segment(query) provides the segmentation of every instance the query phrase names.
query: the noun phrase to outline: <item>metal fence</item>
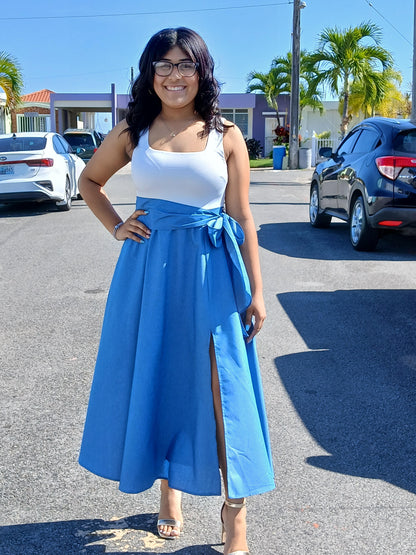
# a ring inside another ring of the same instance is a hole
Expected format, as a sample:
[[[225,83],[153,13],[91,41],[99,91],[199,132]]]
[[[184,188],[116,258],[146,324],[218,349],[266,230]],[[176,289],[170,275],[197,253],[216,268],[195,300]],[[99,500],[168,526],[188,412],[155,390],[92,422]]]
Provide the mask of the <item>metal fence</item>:
[[[28,116],[27,114],[17,114],[17,132],[46,132],[50,130],[50,117],[41,115]]]

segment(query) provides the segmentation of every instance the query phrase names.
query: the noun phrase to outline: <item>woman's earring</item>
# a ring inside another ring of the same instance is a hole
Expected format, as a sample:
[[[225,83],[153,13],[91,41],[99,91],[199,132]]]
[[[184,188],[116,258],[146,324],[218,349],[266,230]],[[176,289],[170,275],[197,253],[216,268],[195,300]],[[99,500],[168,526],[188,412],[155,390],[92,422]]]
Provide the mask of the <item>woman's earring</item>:
[[[152,91],[149,87],[148,92],[150,95],[153,95],[153,89]]]

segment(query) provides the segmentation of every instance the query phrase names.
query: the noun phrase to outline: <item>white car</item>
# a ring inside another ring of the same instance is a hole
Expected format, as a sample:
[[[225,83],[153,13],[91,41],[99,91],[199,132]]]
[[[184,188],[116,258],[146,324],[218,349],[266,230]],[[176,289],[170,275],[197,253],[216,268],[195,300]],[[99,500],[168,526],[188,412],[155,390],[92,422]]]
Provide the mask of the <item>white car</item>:
[[[26,201],[39,201],[50,200],[55,201],[58,210],[69,210],[73,199],[79,195],[78,188],[78,179],[86,164],[73,151],[63,137],[56,133],[42,132],[23,132],[25,133],[0,134],[0,203],[6,203]]]

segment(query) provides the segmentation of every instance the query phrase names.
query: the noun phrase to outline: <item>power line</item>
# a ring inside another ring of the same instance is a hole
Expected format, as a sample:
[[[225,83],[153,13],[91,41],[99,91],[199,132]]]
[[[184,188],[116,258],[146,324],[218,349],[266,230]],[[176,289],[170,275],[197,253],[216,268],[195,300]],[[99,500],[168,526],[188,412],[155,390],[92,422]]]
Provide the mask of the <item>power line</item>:
[[[56,75],[52,75],[49,73],[44,76],[38,74],[35,76],[29,75],[25,75],[26,78],[32,80],[42,80],[54,78],[71,77],[82,77],[90,75],[101,75],[110,73],[113,74],[116,72],[129,71],[131,67],[119,67],[114,69],[108,69],[100,71],[89,72],[79,73],[74,73],[68,74],[68,73]]]
[[[151,15],[158,15],[182,13],[189,13],[210,12],[243,9],[249,8],[270,7],[293,4],[293,0],[287,0],[283,2],[279,2],[251,5],[222,7],[210,8],[194,9],[174,10],[141,12],[125,13],[109,13],[86,15],[75,15],[43,16],[0,17],[0,21],[25,20],[46,20],[69,19],[83,19],[115,17],[125,17]]]
[[[373,3],[368,0],[364,0],[375,12],[393,28],[405,41],[413,47],[413,44],[402,34],[400,30],[395,27],[381,12],[377,10],[373,4]]]

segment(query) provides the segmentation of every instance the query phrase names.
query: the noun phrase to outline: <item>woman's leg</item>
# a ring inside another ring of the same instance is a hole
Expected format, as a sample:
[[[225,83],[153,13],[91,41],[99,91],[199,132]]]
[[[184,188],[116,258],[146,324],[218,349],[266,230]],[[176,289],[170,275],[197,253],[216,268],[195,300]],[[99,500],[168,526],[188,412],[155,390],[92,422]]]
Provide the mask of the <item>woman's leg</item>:
[[[216,424],[217,445],[219,462],[223,479],[226,498],[228,499],[227,472],[224,427],[223,421],[221,397],[215,353],[213,342],[211,337],[210,348],[211,374],[214,409]],[[248,551],[246,536],[246,508],[237,509],[224,505],[222,511],[222,517],[224,522],[226,533],[226,540],[224,548],[224,555],[239,550]],[[242,503],[245,499],[230,499],[234,503]]]
[[[160,488],[161,492],[159,517],[157,519],[174,519],[183,523],[183,520],[181,506],[181,492],[177,490],[170,488],[167,480],[161,480]],[[159,525],[159,530],[162,534],[176,537],[180,535],[180,531],[179,527],[166,525]]]

